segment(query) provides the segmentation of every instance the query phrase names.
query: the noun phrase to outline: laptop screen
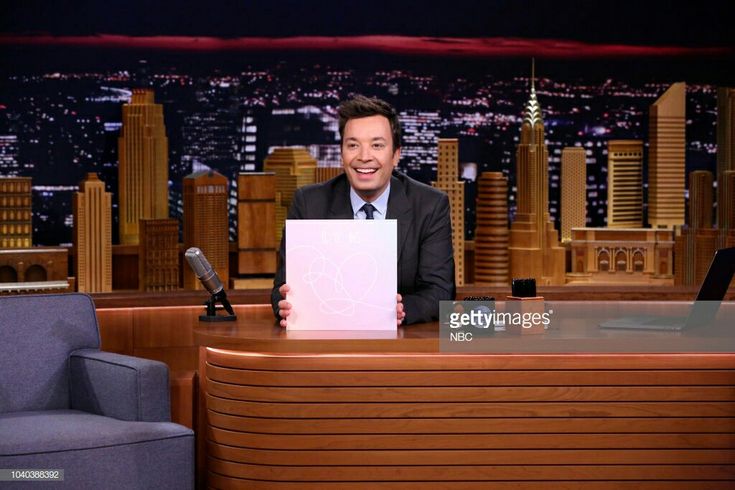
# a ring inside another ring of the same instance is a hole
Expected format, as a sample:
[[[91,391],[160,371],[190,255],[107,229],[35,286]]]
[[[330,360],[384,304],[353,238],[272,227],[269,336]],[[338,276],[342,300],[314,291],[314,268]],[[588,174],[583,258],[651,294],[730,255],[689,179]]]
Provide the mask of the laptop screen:
[[[722,301],[724,298],[730,284],[735,273],[735,247],[717,250],[701,286],[695,301]]]

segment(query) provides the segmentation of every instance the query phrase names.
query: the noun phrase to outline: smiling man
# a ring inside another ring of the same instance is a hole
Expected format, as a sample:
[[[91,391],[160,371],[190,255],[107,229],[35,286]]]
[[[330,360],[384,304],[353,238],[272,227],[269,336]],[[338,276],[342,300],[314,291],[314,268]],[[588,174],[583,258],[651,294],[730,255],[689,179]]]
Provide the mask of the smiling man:
[[[395,171],[401,152],[401,129],[396,110],[384,100],[357,95],[341,104],[338,109],[340,135],[342,140],[341,153],[344,174],[321,184],[305,186],[296,191],[287,219],[396,219],[398,231],[397,297],[396,312],[397,324],[406,324],[430,321],[438,317],[439,301],[455,299],[454,267],[448,197],[443,193]],[[285,236],[280,245],[278,268],[271,297],[274,312],[281,326],[285,327],[292,308],[287,299],[289,288],[285,281]]]

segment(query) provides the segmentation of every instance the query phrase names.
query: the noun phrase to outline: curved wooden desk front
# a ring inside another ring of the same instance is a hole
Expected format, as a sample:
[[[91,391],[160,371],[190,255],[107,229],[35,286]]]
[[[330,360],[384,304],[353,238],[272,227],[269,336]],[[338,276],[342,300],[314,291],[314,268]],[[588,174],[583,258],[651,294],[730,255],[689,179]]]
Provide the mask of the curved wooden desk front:
[[[209,486],[220,488],[348,489],[359,488],[410,489],[438,488],[507,489],[732,489],[735,478],[735,354],[510,354],[476,355],[438,353],[437,325],[420,325],[403,329],[392,339],[333,338],[320,340],[297,338],[274,326],[269,307],[238,307],[239,322],[195,327],[195,337],[200,346],[201,429],[208,440],[200,462]]]

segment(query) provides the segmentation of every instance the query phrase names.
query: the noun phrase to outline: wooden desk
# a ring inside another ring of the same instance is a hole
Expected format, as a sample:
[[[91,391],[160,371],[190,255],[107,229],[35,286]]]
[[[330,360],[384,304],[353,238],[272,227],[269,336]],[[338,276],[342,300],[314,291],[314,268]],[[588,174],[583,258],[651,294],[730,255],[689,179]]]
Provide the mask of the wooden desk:
[[[353,334],[341,338],[303,339],[274,326],[268,306],[238,307],[238,323],[193,326],[194,339],[200,346],[200,434],[200,468],[209,485],[219,488],[420,489],[730,489],[735,485],[735,353],[646,353],[646,345],[659,345],[655,335],[638,336],[639,352],[524,353],[527,339],[500,338],[508,352],[489,354],[452,354],[439,352],[438,326],[430,324],[407,327],[391,338],[355,339]],[[529,342],[543,344],[543,335]],[[598,336],[589,340],[602,346]]]

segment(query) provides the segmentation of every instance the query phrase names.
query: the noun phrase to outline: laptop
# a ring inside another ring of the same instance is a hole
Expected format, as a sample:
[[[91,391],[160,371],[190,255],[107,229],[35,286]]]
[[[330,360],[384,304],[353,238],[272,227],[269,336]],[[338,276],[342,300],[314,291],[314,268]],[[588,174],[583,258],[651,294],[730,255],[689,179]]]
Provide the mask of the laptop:
[[[712,261],[692,307],[687,317],[672,317],[646,316],[626,317],[601,323],[598,327],[610,329],[653,330],[678,331],[699,326],[711,324],[715,317],[735,273],[735,247],[716,250]]]

